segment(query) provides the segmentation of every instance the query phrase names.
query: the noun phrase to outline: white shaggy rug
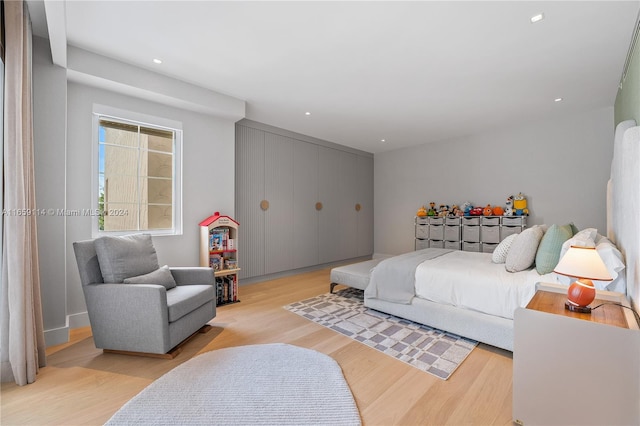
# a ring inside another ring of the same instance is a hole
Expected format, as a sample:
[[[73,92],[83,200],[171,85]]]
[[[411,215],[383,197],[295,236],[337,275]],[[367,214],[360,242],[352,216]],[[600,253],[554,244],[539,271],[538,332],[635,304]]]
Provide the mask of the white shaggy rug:
[[[357,407],[339,365],[330,357],[315,351],[286,344],[266,344],[227,348],[204,353],[180,365],[155,381],[128,402],[108,421],[106,425],[360,425],[361,421]]]

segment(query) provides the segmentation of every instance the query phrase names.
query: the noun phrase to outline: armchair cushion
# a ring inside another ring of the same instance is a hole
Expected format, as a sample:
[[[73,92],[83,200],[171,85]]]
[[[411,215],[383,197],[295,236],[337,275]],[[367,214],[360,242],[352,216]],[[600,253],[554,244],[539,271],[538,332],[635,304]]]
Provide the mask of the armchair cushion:
[[[118,236],[107,236],[101,237],[95,240],[94,244],[104,282],[115,283],[123,283],[124,279],[138,276],[150,273],[159,269],[157,254],[152,242],[151,234],[137,234],[136,235]]]
[[[142,275],[134,277],[126,278],[122,281],[126,284],[154,284],[163,285],[168,291],[176,286],[176,281],[175,281],[168,265],[165,265],[155,271]]]
[[[186,285],[182,286],[178,286],[166,292],[168,311],[168,318],[170,323],[174,322],[205,304],[215,299],[215,294],[214,287],[210,285]]]

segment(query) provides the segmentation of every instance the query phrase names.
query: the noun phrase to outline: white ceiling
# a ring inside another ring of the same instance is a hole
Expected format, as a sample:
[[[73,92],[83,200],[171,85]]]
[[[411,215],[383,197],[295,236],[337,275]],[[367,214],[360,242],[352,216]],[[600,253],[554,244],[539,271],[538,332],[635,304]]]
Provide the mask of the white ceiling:
[[[523,122],[533,122],[613,105],[640,5],[640,1],[536,2],[518,1],[334,2],[94,1],[68,1],[46,8],[66,14],[66,43],[247,101],[246,118],[371,152],[375,152],[460,137]],[[47,35],[41,24],[42,16],[34,15],[34,32]],[[533,25],[529,17],[542,12],[546,19]],[[162,58],[162,65],[154,65],[153,58]]]

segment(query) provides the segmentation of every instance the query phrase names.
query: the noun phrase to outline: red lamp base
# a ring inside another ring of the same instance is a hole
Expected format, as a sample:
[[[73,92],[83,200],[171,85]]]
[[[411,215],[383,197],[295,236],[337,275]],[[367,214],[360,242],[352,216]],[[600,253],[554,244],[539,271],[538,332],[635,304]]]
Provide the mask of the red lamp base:
[[[586,313],[591,313],[592,308],[588,306],[583,307],[581,306],[574,305],[567,301],[566,303],[565,301],[565,309],[573,312]]]
[[[571,284],[568,290],[568,299],[565,304],[565,308],[573,312],[590,313],[591,309],[588,305],[595,299],[596,291],[592,281],[588,279],[579,279]]]

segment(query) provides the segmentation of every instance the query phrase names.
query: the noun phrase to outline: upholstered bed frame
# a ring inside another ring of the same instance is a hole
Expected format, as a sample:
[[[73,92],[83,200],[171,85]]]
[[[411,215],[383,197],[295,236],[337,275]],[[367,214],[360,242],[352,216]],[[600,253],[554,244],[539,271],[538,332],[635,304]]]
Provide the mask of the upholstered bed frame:
[[[640,126],[635,126],[635,121],[626,121],[617,126],[614,144],[614,154],[607,197],[608,203],[608,236],[618,247],[626,260],[627,299],[631,300],[633,307],[637,310],[640,297],[640,172]],[[414,297],[410,304],[394,303],[379,299],[366,299],[364,303],[367,307],[424,324],[508,350],[513,351],[513,320],[494,316],[449,305],[445,305]],[[598,297],[602,299],[627,301],[618,293],[600,291]],[[551,284],[538,284],[550,291],[565,292],[567,287]],[[628,324],[636,324],[632,313],[626,310]]]

